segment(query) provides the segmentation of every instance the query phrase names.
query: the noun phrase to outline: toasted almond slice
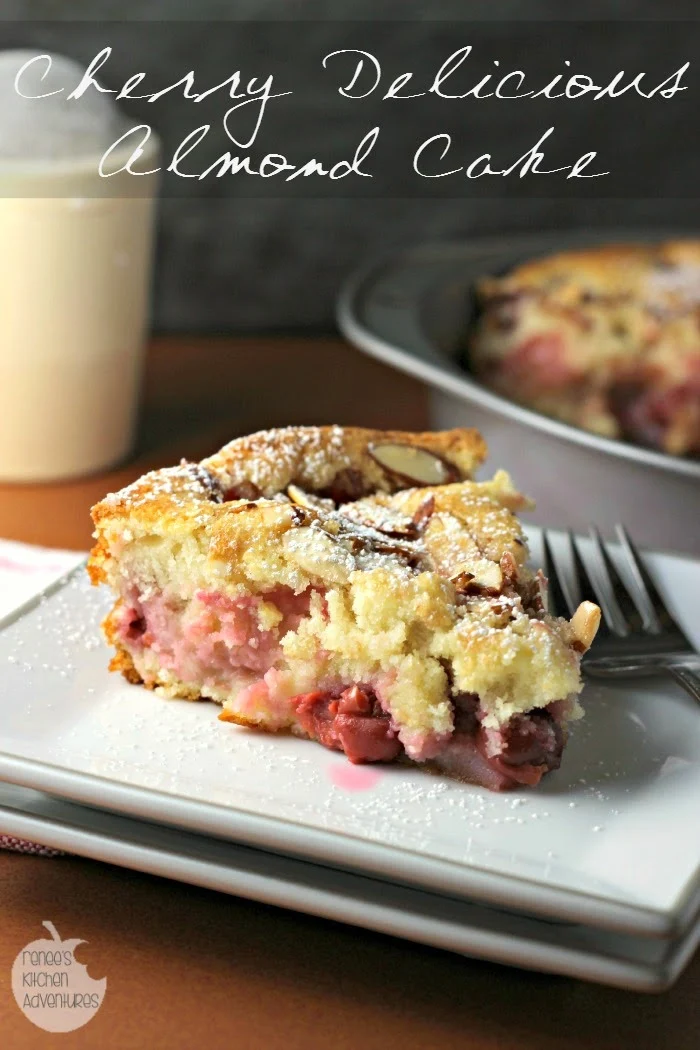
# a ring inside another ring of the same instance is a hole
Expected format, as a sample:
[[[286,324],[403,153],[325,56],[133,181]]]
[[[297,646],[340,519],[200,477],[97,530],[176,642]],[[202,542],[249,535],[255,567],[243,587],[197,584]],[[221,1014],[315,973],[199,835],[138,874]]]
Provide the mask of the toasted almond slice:
[[[507,551],[501,556],[500,563],[500,567],[504,581],[508,584],[513,586],[518,577],[518,566],[511,551]]]
[[[423,541],[439,573],[445,576],[452,581],[466,574],[471,575],[474,590],[483,589],[500,593],[503,587],[503,573],[500,566],[485,556],[472,536],[467,532],[459,519],[447,512],[435,512],[429,519],[423,533]]]
[[[341,512],[344,518],[392,537],[413,539],[417,537],[419,530],[413,519],[390,506],[384,505],[370,498],[356,503],[343,506]]]
[[[460,568],[458,572],[450,577],[450,582],[456,585],[464,586],[465,581],[471,584],[474,590],[481,589],[500,593],[503,585],[503,579],[501,571],[498,565],[483,560],[478,563],[471,563]]]
[[[410,565],[416,565],[422,561],[424,555],[422,551],[413,545],[411,536],[402,541],[401,537],[395,538],[372,524],[366,524],[344,516],[338,519],[341,525],[340,539],[351,549],[354,554],[363,553],[372,553],[396,556]]]
[[[374,527],[379,531],[384,533],[388,536],[403,539],[413,540],[417,537],[418,531],[414,523],[410,520],[403,522],[404,521],[390,522],[386,521],[377,523]]]
[[[450,579],[450,581],[458,592],[465,593],[473,583],[475,577],[469,572],[461,572]]]
[[[579,605],[570,622],[574,640],[584,652],[589,649],[596,635],[600,623],[601,615],[601,609],[592,602],[584,601]]]
[[[290,508],[292,526],[297,527],[309,524],[310,520],[311,520],[306,509],[294,504]],[[315,521],[318,519],[312,519]]]
[[[470,569],[464,568],[454,576],[450,577],[450,581],[460,593],[471,591],[476,594],[487,591],[491,594],[500,594],[503,588],[503,579],[499,568],[495,563],[487,564],[481,563],[477,565],[471,565]]]
[[[335,505],[332,500],[322,498],[307,492],[294,484],[290,484],[287,488],[287,494],[293,503],[306,509],[329,512],[335,509]]]
[[[412,516],[412,520],[415,526],[420,530],[425,528],[435,509],[435,497],[431,494],[420,504]]]
[[[495,562],[488,562],[484,559],[479,565],[474,576],[475,581],[485,587],[489,590],[499,591],[503,590],[503,573],[500,565],[496,565]]]
[[[503,585],[503,575],[500,566],[485,559],[481,559],[472,569],[475,579],[475,583],[486,589],[501,592]]]
[[[368,446],[368,452],[381,467],[396,478],[411,485],[441,485],[456,480],[458,476],[456,469],[438,455],[421,447],[390,442]]]
[[[235,503],[229,508],[227,508],[229,514],[234,514],[258,508],[258,504],[250,501]]]
[[[384,543],[376,543],[372,545],[371,549],[377,553],[396,557],[410,565],[416,566],[423,561],[423,555],[420,550],[404,545],[399,542],[395,543],[388,542]]]

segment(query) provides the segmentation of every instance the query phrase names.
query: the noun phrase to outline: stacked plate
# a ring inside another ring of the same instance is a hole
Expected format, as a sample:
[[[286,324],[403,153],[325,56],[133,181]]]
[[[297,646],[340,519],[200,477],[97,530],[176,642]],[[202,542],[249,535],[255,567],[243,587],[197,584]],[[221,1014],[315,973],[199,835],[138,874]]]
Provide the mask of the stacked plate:
[[[289,737],[265,737],[218,721],[215,705],[168,701],[107,673],[108,654],[97,632],[108,598],[91,589],[82,567],[0,623],[0,828],[7,833],[94,858],[392,934],[471,956],[653,992],[670,986],[691,957],[700,937],[700,713],[687,696],[659,679],[617,688],[587,687],[583,699],[588,714],[571,738],[563,767],[534,791],[499,795],[401,767],[358,767],[314,744]],[[700,562],[657,554],[649,562],[667,600],[698,645],[700,626],[693,615],[700,586]]]

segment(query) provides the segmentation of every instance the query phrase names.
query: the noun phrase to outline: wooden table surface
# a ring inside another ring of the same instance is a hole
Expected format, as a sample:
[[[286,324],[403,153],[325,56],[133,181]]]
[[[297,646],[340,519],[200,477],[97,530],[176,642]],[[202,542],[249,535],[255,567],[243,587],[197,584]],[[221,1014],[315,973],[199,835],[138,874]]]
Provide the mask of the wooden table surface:
[[[209,1050],[370,1050],[391,1048],[457,1050],[696,1050],[700,1045],[700,955],[670,993],[646,996],[494,965],[79,858],[41,858],[0,852],[0,1046],[12,1050],[45,1047],[174,1050],[203,1046]],[[167,338],[156,341],[150,354],[140,444],[131,463],[101,476],[62,484],[0,487],[0,536],[79,549],[90,541],[89,506],[106,491],[127,482],[151,466],[204,455],[234,435],[272,424],[333,422],[416,428],[427,424],[425,397],[417,384],[367,360],[333,339],[268,338],[220,339]],[[107,995],[97,1016],[74,1034],[49,1035],[34,1027],[16,1007],[9,986],[10,967],[19,950],[42,935],[41,921],[52,920],[63,936],[85,938],[77,953],[94,978],[107,977]]]

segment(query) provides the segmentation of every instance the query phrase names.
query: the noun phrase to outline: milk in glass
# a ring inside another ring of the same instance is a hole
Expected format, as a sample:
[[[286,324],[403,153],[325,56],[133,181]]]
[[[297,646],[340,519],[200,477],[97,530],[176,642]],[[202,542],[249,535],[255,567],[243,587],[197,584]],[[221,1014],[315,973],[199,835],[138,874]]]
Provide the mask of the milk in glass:
[[[0,480],[32,481],[66,478],[101,470],[125,458],[134,442],[148,311],[156,176],[134,176],[124,172],[103,180],[98,171],[101,156],[130,127],[109,98],[91,87],[79,100],[66,97],[79,83],[83,70],[78,64],[57,57],[24,65],[34,52],[0,52]],[[152,135],[138,170],[157,168],[157,146]],[[24,99],[15,87],[32,96],[56,91],[44,98]]]

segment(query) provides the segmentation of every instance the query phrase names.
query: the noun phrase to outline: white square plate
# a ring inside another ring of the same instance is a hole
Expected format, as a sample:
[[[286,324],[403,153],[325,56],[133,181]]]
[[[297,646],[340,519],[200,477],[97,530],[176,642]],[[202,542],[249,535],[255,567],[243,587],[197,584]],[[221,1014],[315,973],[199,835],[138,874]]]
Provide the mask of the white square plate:
[[[0,825],[14,836],[31,838],[94,859],[385,933],[482,959],[609,984],[636,991],[659,992],[671,987],[691,957],[700,937],[700,920],[676,941],[633,937],[595,930],[580,925],[552,923],[380,881],[176,829],[145,823],[66,802],[26,789],[0,783]]]
[[[0,632],[0,779],[106,809],[313,860],[454,896],[638,935],[674,938],[693,923],[700,900],[700,710],[674,686],[657,679],[614,689],[588,686],[585,691],[586,719],[575,728],[560,770],[533,791],[498,795],[403,767],[356,767],[314,743],[283,736],[265,736],[218,721],[214,704],[167,701],[106,671],[108,654],[96,630],[109,596],[91,589],[81,569],[33,606],[17,612]],[[672,607],[698,644],[697,596],[700,592],[700,563],[654,554],[649,563]]]

